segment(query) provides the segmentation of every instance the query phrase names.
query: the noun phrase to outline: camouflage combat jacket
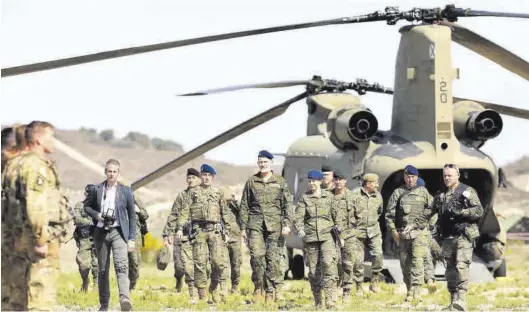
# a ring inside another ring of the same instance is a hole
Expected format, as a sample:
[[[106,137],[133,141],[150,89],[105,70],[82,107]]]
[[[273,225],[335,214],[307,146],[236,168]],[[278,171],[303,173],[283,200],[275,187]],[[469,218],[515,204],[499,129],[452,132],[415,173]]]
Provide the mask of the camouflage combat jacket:
[[[41,246],[53,240],[64,242],[66,237],[73,228],[73,213],[70,209],[67,198],[60,191],[60,182],[55,164],[49,160],[33,152],[29,152],[11,161],[7,169],[14,173],[7,176],[4,182],[6,190],[8,216],[11,220],[15,237],[15,246],[16,252],[26,252],[36,245]]]
[[[430,206],[433,202],[433,198],[424,186],[417,186],[411,189],[407,189],[406,186],[401,186],[394,191],[388,201],[387,210],[385,217],[387,227],[390,233],[392,233],[396,231],[400,233],[409,225],[414,228],[409,232],[405,233],[405,239],[412,239],[416,237],[419,231],[424,230],[428,228],[428,222],[413,225],[413,223],[416,218],[423,213],[424,209]]]
[[[479,237],[479,232],[478,223],[484,214],[484,210],[480,202],[479,198],[475,189],[464,184],[460,183],[455,189],[442,192],[435,196],[432,204],[429,208],[424,210],[423,214],[417,217],[416,224],[421,224],[428,221],[433,214],[438,213],[438,225],[443,238],[455,236],[464,235],[471,241]],[[458,215],[454,215],[451,211],[458,211]],[[455,193],[460,191],[460,195]]]
[[[133,194],[134,201],[136,206],[141,210],[137,213],[136,224],[138,233],[140,233],[141,225],[144,221],[145,223],[149,217],[149,215],[142,200],[137,196]],[[140,238],[142,234],[138,235],[136,236]]]
[[[291,226],[292,204],[292,198],[285,179],[280,175],[273,173],[271,177],[265,182],[259,173],[251,177],[246,183],[243,192],[241,202],[241,230],[251,229],[260,230],[264,228],[268,231],[273,232],[277,232],[281,231],[282,226]]]
[[[353,192],[346,187],[344,194],[333,194],[332,201],[332,209],[336,211],[336,224],[342,229],[341,238],[346,239],[352,237],[356,235],[357,222],[356,217]]]
[[[182,230],[186,222],[190,221],[194,224],[218,224],[223,223],[225,228],[228,232],[231,232],[231,225],[236,222],[229,211],[223,193],[216,187],[210,187],[200,186],[190,190],[188,195],[189,197],[178,218],[177,225],[177,230]]]
[[[184,208],[188,206],[188,202],[189,198],[188,195],[190,191],[197,187],[189,187],[178,194],[172,206],[171,212],[167,218],[166,224],[161,235],[165,237],[170,237],[175,235],[178,225],[177,227],[178,218]],[[184,234],[182,238],[182,242],[187,242],[189,233],[187,230],[182,234]]]
[[[234,240],[240,240],[241,235],[241,231],[240,226],[241,228],[240,206],[238,202],[234,199],[230,199],[226,201],[229,208],[229,211],[232,216],[231,220],[235,220],[233,224],[231,224],[230,238]]]
[[[326,241],[332,239],[331,230],[335,224],[336,216],[336,211],[332,206],[332,202],[333,196],[331,192],[321,190],[321,196],[314,194],[304,193],[296,206],[295,215],[295,226],[299,233],[302,229],[305,233],[304,242]]]
[[[383,200],[381,194],[377,192],[369,194],[365,191],[363,187],[358,187],[352,190],[354,201],[354,216],[357,222],[355,236],[359,238],[371,238],[382,233],[381,232],[378,220],[383,212]]]

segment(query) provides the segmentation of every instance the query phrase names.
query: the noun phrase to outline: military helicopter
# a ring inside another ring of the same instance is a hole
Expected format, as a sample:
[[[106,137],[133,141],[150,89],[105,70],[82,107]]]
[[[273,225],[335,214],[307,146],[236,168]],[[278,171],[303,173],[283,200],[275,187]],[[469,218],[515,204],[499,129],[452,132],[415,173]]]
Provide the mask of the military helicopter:
[[[482,244],[499,238],[500,228],[493,206],[498,182],[498,170],[492,159],[480,150],[485,142],[498,136],[501,132],[503,124],[500,113],[529,120],[529,111],[492,103],[455,97],[452,93],[452,80],[459,78],[459,70],[451,67],[451,40],[483,56],[529,81],[529,63],[487,39],[455,23],[459,17],[495,16],[500,17],[529,18],[529,14],[507,13],[468,10],[449,5],[444,8],[400,10],[394,7],[364,15],[315,22],[265,28],[111,51],[2,69],[2,77],[6,77],[142,53],[208,42],[268,33],[313,27],[379,21],[394,25],[400,20],[417,23],[400,27],[401,38],[396,59],[394,89],[360,79],[355,82],[344,82],[315,76],[308,80],[278,82],[228,87],[185,94],[182,96],[196,96],[252,88],[273,88],[300,85],[305,87],[304,92],[240,124],[208,141],[132,183],[131,187],[136,190],[144,186],[210,150],[284,113],[291,104],[306,98],[308,110],[306,137],[294,141],[286,153],[282,173],[296,199],[306,190],[308,170],[327,165],[349,174],[348,188],[359,186],[359,177],[368,171],[379,174],[382,195],[386,203],[392,191],[403,183],[403,168],[408,164],[416,165],[431,194],[443,186],[441,174],[444,164],[453,163],[460,167],[461,181],[475,188],[485,209],[485,214],[480,223],[481,236],[477,244],[470,270],[470,281],[488,281],[505,274],[505,260],[500,258],[484,262]],[[386,131],[379,130],[376,116],[361,103],[360,97],[346,92],[351,89],[361,95],[367,92],[393,94],[392,120],[390,129]],[[380,221],[384,239],[384,272],[389,282],[403,283],[400,265],[391,246],[383,217]],[[291,250],[289,268],[297,279],[302,277],[305,271],[302,255],[293,251],[303,249],[303,242],[293,233],[287,239],[287,245]],[[436,276],[441,280],[444,276],[444,268],[437,265]]]

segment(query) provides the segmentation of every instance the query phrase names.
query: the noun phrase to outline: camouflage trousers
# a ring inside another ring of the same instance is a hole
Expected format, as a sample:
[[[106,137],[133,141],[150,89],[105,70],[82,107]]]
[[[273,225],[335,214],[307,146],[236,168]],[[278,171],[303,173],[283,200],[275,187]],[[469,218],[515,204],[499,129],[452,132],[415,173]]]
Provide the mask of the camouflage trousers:
[[[336,260],[336,246],[334,240],[331,239],[324,241],[306,242],[304,247],[306,256],[308,261],[309,272],[309,276],[308,276],[312,291],[316,299],[321,294],[321,290],[324,290],[326,296],[332,296],[332,292],[335,291],[335,282],[337,273]]]
[[[364,268],[363,264],[366,250],[370,253],[372,266],[372,282],[379,282],[383,280],[383,276],[381,272],[383,264],[382,243],[382,235],[378,234],[370,238],[357,238],[357,242],[356,256],[362,264],[354,274],[355,281],[359,282],[363,282],[364,278]]]
[[[141,234],[138,233],[135,244],[135,250],[132,252],[128,252],[128,256],[129,270],[128,274],[130,282],[130,288],[134,288],[138,280],[140,275],[141,253],[142,243],[142,239]]]
[[[94,243],[92,238],[85,238],[77,240],[76,242],[78,249],[76,257],[76,262],[78,266],[81,277],[83,281],[88,279],[90,271],[92,271],[93,282],[97,282],[98,274],[98,265],[96,252]]]
[[[11,295],[9,273],[13,267],[11,266],[12,257],[10,254],[12,251],[12,243],[9,239],[7,234],[5,237],[3,232],[2,234],[1,251],[1,278],[2,282],[1,287],[1,294],[2,298],[1,311],[7,311],[12,310],[9,304],[9,300]]]
[[[398,245],[400,263],[403,274],[403,278],[408,291],[416,289],[422,285],[424,281],[424,263],[426,255],[429,251],[428,249],[429,243],[429,234],[426,230],[418,231],[416,238],[410,239],[406,239],[401,236]]]
[[[249,234],[249,246],[251,259],[252,275],[252,280],[255,290],[263,289],[267,292],[272,292],[281,288],[284,282],[284,255],[285,257],[284,241],[279,232],[270,232],[265,229],[250,229]]]
[[[430,233],[429,238],[429,250],[430,251],[426,252],[424,263],[424,281],[427,282],[430,280],[435,280],[435,262],[442,259],[442,254],[441,247],[432,235]]]
[[[473,249],[473,243],[467,239],[464,235],[460,235],[454,238],[447,238],[443,240],[442,249],[443,256],[446,263],[446,273],[445,273],[448,291],[451,293],[465,294],[468,289],[469,267],[472,259]]]
[[[26,310],[52,311],[56,309],[57,301],[57,287],[60,271],[60,245],[58,241],[53,241],[48,243],[48,254],[43,258],[38,258],[31,249],[28,255],[16,254],[10,259],[18,265],[11,266],[8,276],[12,292],[10,297],[9,304],[11,310]]]
[[[353,236],[348,238],[344,242],[344,246],[342,250],[341,255],[343,266],[343,271],[342,288],[350,290],[353,284],[363,282],[364,274],[363,270],[364,268],[364,261],[363,250],[364,246],[360,240]]]
[[[231,284],[233,288],[234,285],[239,285],[240,279],[240,269],[242,262],[242,244],[240,236],[235,236],[230,238],[230,240],[227,246],[229,254],[231,271],[230,269]]]
[[[207,231],[201,230],[192,243],[193,249],[194,273],[195,287],[199,289],[207,287],[208,274],[207,273],[208,259],[211,263],[211,279],[210,292],[214,292],[219,284],[220,283],[222,293],[227,292],[226,283],[229,273],[229,257],[226,245],[221,236],[221,234],[214,231]]]
[[[174,278],[179,279],[185,277],[186,284],[190,286],[194,286],[194,273],[193,250],[193,245],[188,241],[181,242],[175,239],[174,244],[173,253],[174,267],[175,271]],[[208,279],[210,275],[209,263],[209,258],[206,266],[207,274]]]

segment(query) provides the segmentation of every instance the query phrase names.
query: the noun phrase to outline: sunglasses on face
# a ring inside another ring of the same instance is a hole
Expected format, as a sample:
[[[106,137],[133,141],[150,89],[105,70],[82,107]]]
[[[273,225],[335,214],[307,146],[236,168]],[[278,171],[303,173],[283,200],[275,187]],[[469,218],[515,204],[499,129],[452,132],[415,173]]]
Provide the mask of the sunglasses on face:
[[[445,163],[444,168],[451,168],[456,170],[457,172],[458,173],[459,173],[459,169],[457,165],[453,164],[446,164]]]

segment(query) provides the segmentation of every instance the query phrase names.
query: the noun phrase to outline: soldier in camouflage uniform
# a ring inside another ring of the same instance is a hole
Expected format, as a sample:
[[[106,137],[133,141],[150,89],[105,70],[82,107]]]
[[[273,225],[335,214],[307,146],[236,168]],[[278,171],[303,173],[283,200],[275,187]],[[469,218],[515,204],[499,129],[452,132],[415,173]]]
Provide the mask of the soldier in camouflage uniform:
[[[471,187],[459,182],[460,173],[458,166],[451,164],[444,165],[443,174],[444,180],[447,190],[436,195],[430,209],[425,209],[424,214],[417,218],[415,224],[417,225],[422,224],[427,221],[433,214],[438,213],[440,233],[442,237],[442,248],[443,256],[446,262],[446,276],[447,284],[451,297],[451,302],[448,309],[465,310],[466,306],[465,295],[468,289],[468,279],[469,267],[472,257],[475,238],[479,237],[478,221],[482,218],[484,211],[477,194],[475,190]]]
[[[259,151],[257,164],[260,172],[254,175],[246,182],[241,199],[241,234],[249,246],[251,258],[252,278],[254,285],[254,299],[258,299],[264,287],[266,294],[265,299],[269,301],[273,299],[275,290],[275,300],[280,301],[284,300],[281,290],[284,282],[283,262],[285,243],[285,236],[289,234],[291,229],[292,198],[285,180],[282,176],[271,171],[273,155],[267,151]]]
[[[232,219],[236,221],[234,224],[231,224],[230,239],[228,243],[228,250],[230,259],[231,273],[231,293],[237,293],[240,280],[240,268],[242,261],[242,244],[240,227],[241,223],[240,212],[240,206],[235,198],[235,195],[229,186],[222,189],[226,199],[229,210],[232,215]]]
[[[189,192],[189,203],[185,206],[177,220],[177,231],[176,235],[177,239],[182,239],[183,235],[183,229],[187,222],[191,220],[192,234],[197,234],[192,243],[193,247],[194,269],[195,285],[198,290],[199,299],[203,300],[206,296],[205,288],[207,284],[207,270],[208,256],[211,262],[212,271],[211,276],[211,283],[209,289],[214,302],[224,301],[227,290],[227,281],[229,273],[228,266],[229,257],[227,247],[231,225],[235,223],[230,212],[222,193],[218,188],[211,185],[216,174],[216,172],[210,165],[204,164],[201,167],[201,172],[202,186],[194,189]],[[220,285],[220,300],[217,289]]]
[[[372,255],[372,277],[370,286],[370,290],[375,293],[380,292],[379,282],[383,280],[382,269],[383,262],[382,245],[382,236],[380,226],[378,221],[383,211],[383,200],[381,195],[377,190],[379,183],[378,175],[372,173],[368,173],[363,176],[362,186],[352,190],[355,209],[354,210],[356,222],[356,229],[355,234],[357,238],[357,245],[355,251],[356,257],[356,261],[354,273],[354,278],[357,285],[357,296],[361,296],[363,293],[361,285],[364,279],[364,268],[363,264],[364,260],[365,249]]]
[[[189,204],[189,194],[194,189],[200,186],[201,182],[200,178],[200,174],[195,168],[187,168],[186,182],[188,186],[185,190],[178,194],[173,204],[170,215],[168,216],[166,224],[163,231],[163,237],[165,246],[170,247],[174,240],[174,248],[173,252],[176,283],[176,288],[177,292],[181,292],[182,286],[182,279],[185,275],[185,281],[189,289],[190,300],[194,303],[196,300],[196,292],[194,276],[193,249],[192,243],[189,240],[189,226],[184,229],[181,240],[173,239],[176,231],[178,218],[181,212]]]
[[[6,217],[7,202],[4,193],[3,184],[2,187],[2,214],[1,212],[2,218],[1,228],[2,232],[1,255],[1,266],[2,284],[1,288],[2,298],[2,310],[13,310],[9,305],[10,291],[9,279],[8,278],[11,266],[10,265],[10,255],[13,249],[13,242],[11,222]],[[2,132],[2,165],[1,163],[2,176],[1,180],[4,181],[4,170],[11,160],[15,159],[19,159],[20,156],[27,152],[27,146],[25,136],[25,125],[19,125],[21,126],[14,127],[9,131]],[[16,174],[12,170],[9,175]]]
[[[27,141],[30,145],[30,151],[10,162],[5,170],[11,174],[6,175],[3,184],[7,206],[5,210],[5,216],[12,226],[13,248],[11,256],[8,277],[12,291],[9,304],[12,310],[53,310],[56,305],[57,287],[60,270],[60,244],[64,242],[70,228],[73,224],[73,216],[66,197],[62,196],[59,188],[60,184],[55,164],[46,158],[45,154],[53,151],[54,137],[54,129],[52,125],[46,122],[35,121],[27,126],[26,137]]]
[[[357,261],[356,249],[359,244],[356,237],[356,229],[357,223],[355,209],[353,192],[346,187],[347,176],[340,172],[334,171],[334,184],[332,204],[332,209],[336,211],[337,216],[336,223],[342,230],[341,237],[343,240],[342,249],[336,248],[341,251],[337,258],[341,257],[343,265],[343,277],[341,277],[343,292],[342,302],[346,302],[350,297],[351,289],[354,284],[358,290],[361,290],[361,281],[354,281],[355,272],[360,276],[360,265],[363,269],[363,261]]]
[[[436,261],[443,257],[442,255],[440,247],[435,238],[436,234],[436,227],[437,215],[434,215],[430,220],[428,226],[429,230],[428,231],[429,236],[428,239],[428,245],[429,251],[426,252],[424,260],[424,281],[427,285],[428,289],[431,294],[436,292],[437,288],[435,281],[435,265]],[[421,186],[426,187],[425,182],[420,176],[417,180],[417,186]]]
[[[393,192],[389,199],[385,216],[388,233],[392,234],[395,241],[398,245],[399,257],[404,280],[407,288],[406,302],[413,300],[420,301],[420,291],[424,278],[424,263],[429,243],[429,231],[428,222],[417,224],[413,227],[415,218],[423,213],[425,208],[431,205],[433,199],[425,187],[417,185],[417,181],[419,172],[414,166],[409,165],[404,168],[404,177],[405,185],[398,188]]]
[[[129,286],[130,290],[134,289],[138,279],[140,275],[141,251],[141,247],[143,246],[144,237],[147,232],[147,220],[149,217],[149,215],[142,200],[134,194],[133,196],[135,203],[135,205],[137,232],[135,247],[135,250],[131,252],[128,252],[129,266],[129,276],[130,284]]]
[[[86,292],[89,286],[89,274],[91,270],[92,272],[93,283],[96,287],[98,278],[98,265],[96,251],[93,239],[93,225],[92,218],[85,213],[84,209],[83,200],[75,205],[75,221],[76,229],[74,233],[74,237],[78,250],[76,260],[82,280],[81,291]],[[92,186],[87,185],[85,189],[84,196],[86,197],[88,193],[88,189]]]
[[[335,221],[337,217],[336,212],[332,204],[333,194],[320,188],[323,177],[322,173],[316,170],[312,170],[308,172],[309,185],[309,191],[301,197],[296,207],[295,216],[295,224],[297,231],[299,237],[303,239],[305,252],[308,262],[309,270],[309,279],[315,303],[316,308],[320,307],[321,303],[321,291],[324,291],[326,308],[331,309],[335,307],[335,281],[337,273],[336,270],[336,244],[331,232],[336,225]]]

